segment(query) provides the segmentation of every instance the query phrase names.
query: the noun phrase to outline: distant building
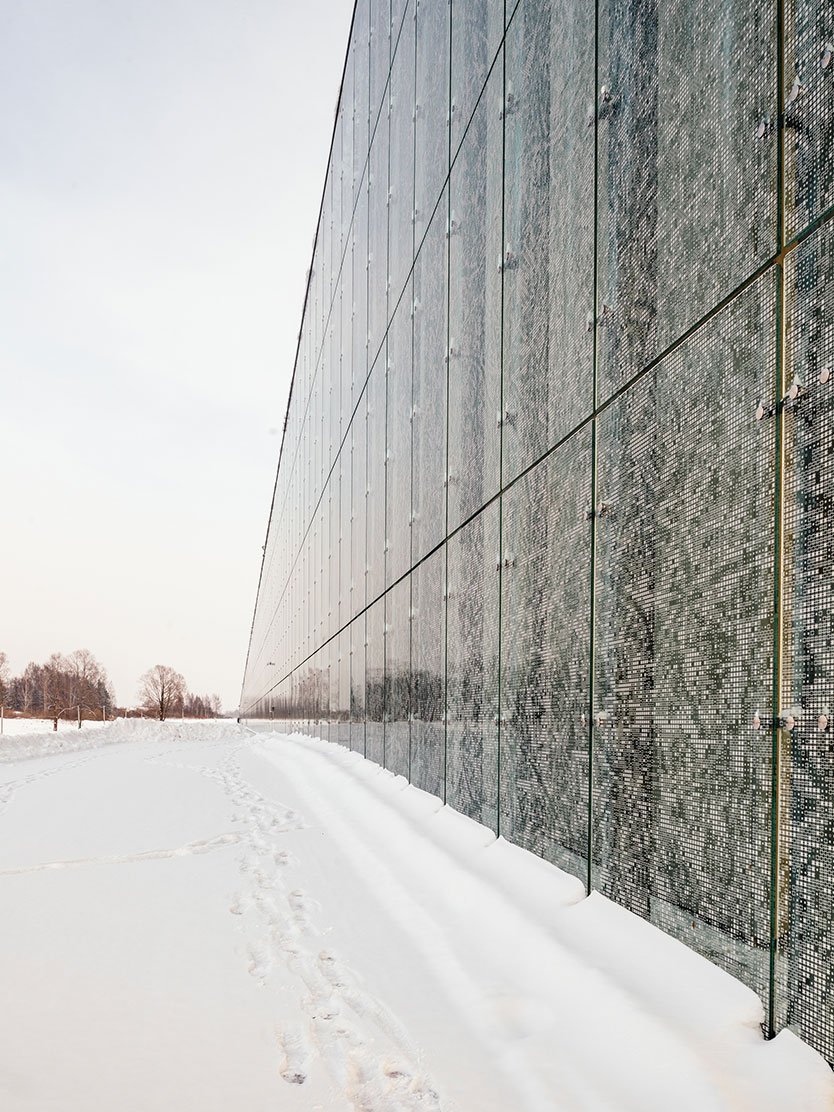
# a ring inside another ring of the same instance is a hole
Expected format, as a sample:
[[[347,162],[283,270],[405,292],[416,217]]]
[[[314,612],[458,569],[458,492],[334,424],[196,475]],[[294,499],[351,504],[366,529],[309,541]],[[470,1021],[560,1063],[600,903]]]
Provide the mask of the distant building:
[[[787,13],[775,3],[704,1],[698,5],[646,0],[521,0],[516,6],[464,0],[360,0],[356,6],[311,270],[245,676],[240,718],[271,721],[352,747],[645,917],[752,986],[763,1000],[766,1034],[789,1026],[834,1062],[834,726],[834,424],[834,231],[834,23],[822,0],[799,0]]]

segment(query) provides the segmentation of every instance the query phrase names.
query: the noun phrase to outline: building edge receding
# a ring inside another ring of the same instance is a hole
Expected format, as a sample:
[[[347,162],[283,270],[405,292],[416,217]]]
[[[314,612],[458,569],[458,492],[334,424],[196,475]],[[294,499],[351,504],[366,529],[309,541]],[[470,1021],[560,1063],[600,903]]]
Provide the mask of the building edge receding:
[[[831,984],[834,798],[828,739],[834,695],[829,534],[834,482],[830,434],[834,315],[827,296],[834,180],[827,165],[834,122],[830,14],[814,0],[796,6],[706,3],[694,33],[681,5],[602,3],[437,4],[360,0],[354,11],[276,477],[241,700],[242,718],[319,735],[358,750],[648,919],[752,986],[762,998],[768,1035],[786,1026],[834,1060]]]

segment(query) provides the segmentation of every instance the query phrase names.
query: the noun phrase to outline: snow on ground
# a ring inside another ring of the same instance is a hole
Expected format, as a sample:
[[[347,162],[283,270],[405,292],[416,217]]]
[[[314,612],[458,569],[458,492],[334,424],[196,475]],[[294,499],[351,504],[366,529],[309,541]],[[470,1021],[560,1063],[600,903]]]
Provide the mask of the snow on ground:
[[[834,1078],[824,1061],[787,1031],[768,1044],[760,1037],[761,1006],[753,993],[673,940],[596,894],[585,900],[576,881],[356,755],[321,741],[252,733],[229,722],[163,724],[130,720],[87,732],[82,749],[55,751],[53,738],[31,738],[17,760],[0,742],[0,941],[0,1107],[6,1112],[302,1111],[307,1112],[552,1112],[563,1109],[718,1112],[834,1109]]]
[[[53,732],[53,719],[23,718],[17,718],[5,716],[3,720],[3,729],[2,738],[37,735]],[[59,719],[57,733],[65,734],[72,730],[78,731],[77,719]],[[81,730],[100,727],[106,724],[98,720],[85,719]],[[0,749],[3,743],[0,738]]]
[[[172,719],[163,724],[147,719],[118,719],[107,723],[97,720],[85,720],[79,729],[77,722],[59,719],[57,732],[53,728],[53,719],[13,719],[5,719],[3,733],[0,737],[0,763],[61,752],[81,750],[138,738],[144,740],[163,740],[182,736],[177,731],[181,727],[190,732],[183,736],[193,737],[194,726],[200,727],[203,733],[227,729],[229,722],[221,719],[200,721]],[[100,735],[99,731],[106,726],[106,732]]]

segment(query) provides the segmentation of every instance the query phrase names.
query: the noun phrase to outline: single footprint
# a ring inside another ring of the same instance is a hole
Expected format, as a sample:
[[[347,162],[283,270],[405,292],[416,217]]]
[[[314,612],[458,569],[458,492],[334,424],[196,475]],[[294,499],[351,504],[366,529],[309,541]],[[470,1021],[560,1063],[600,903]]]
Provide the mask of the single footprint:
[[[306,1081],[312,1057],[312,1049],[308,1038],[304,1030],[299,1025],[285,1030],[276,1030],[276,1038],[282,1053],[282,1060],[279,1070],[280,1076],[287,1082],[291,1084],[302,1084]]]
[[[249,960],[248,972],[263,985],[269,971],[270,963],[268,952],[264,947],[250,943],[247,948]]]
[[[247,902],[239,894],[235,894],[232,898],[233,901],[229,909],[232,914],[240,916],[244,914]]]

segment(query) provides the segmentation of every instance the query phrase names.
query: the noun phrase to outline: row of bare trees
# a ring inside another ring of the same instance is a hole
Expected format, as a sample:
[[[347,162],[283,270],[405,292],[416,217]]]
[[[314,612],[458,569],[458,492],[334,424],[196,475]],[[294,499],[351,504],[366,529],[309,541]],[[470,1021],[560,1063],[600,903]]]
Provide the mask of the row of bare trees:
[[[7,711],[29,717],[50,718],[56,731],[59,718],[77,718],[79,726],[83,720],[127,713],[128,708],[115,706],[113,690],[105,669],[88,649],[79,649],[67,655],[54,652],[44,664],[30,662],[18,677],[11,674],[6,653],[0,651],[0,705]],[[139,683],[139,698],[142,712],[162,720],[173,715],[193,718],[217,717],[223,713],[220,696],[189,693],[184,677],[169,666],[156,665],[141,677]]]
[[[34,717],[52,718],[55,730],[60,717],[78,716],[79,723],[86,718],[102,718],[113,705],[113,693],[106,671],[89,650],[79,649],[67,655],[54,652],[44,664],[30,662],[19,676],[11,675],[6,654],[0,651],[0,704],[11,711]]]

